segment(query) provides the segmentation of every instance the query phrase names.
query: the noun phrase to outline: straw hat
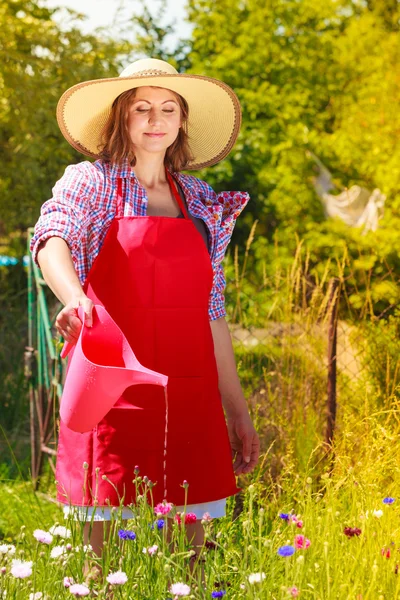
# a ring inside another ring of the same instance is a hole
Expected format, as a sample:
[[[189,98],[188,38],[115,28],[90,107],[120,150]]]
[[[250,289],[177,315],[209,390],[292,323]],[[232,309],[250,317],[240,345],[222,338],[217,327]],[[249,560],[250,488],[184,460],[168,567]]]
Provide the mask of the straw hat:
[[[122,93],[135,87],[154,86],[163,87],[179,94],[186,100],[189,106],[188,134],[190,149],[195,159],[185,168],[197,169],[215,164],[227,156],[237,139],[241,122],[241,113],[239,100],[231,88],[223,82],[209,77],[185,74],[179,74],[174,67],[164,61],[156,59],[140,59],[131,64],[117,77],[86,81],[75,85],[66,91],[60,99],[57,108],[57,120],[63,135],[74,148],[86,155],[97,158],[101,147],[101,133],[109,115],[113,101]]]

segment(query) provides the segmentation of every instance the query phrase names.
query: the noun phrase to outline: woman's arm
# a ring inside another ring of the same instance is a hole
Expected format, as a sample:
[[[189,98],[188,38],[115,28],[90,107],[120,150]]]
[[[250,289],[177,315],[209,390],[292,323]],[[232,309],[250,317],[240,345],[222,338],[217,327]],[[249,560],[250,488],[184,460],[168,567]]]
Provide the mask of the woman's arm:
[[[252,471],[258,461],[259,453],[259,440],[248,411],[247,403],[242,390],[237,371],[230,332],[226,321],[224,317],[210,321],[214,344],[214,348],[219,378],[219,389],[221,394],[223,406],[226,414],[229,435],[233,454],[235,459],[234,468],[236,475]]]
[[[92,326],[92,302],[84,293],[74,266],[71,254],[67,243],[60,237],[50,237],[40,246],[37,257],[44,279],[58,299],[65,305],[58,315],[56,321],[56,328],[66,341],[76,343],[81,327],[81,322],[78,316],[77,310],[79,306],[83,306],[85,313],[85,325]]]

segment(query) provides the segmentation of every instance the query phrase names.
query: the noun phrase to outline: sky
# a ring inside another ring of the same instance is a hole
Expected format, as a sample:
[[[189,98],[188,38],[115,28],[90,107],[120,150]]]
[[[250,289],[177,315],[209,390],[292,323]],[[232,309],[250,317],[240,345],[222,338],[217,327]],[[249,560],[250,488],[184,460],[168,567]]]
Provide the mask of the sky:
[[[84,33],[91,33],[98,27],[111,25],[118,8],[120,8],[122,15],[132,15],[136,9],[140,12],[140,2],[137,0],[42,0],[41,4],[50,8],[61,7],[66,7],[87,15],[87,19],[81,23],[80,27]],[[179,36],[183,38],[190,36],[191,28],[189,24],[184,22],[186,0],[167,0],[167,21],[177,20]],[[66,23],[68,18],[64,10],[60,10],[53,17],[60,23]],[[148,0],[147,5],[151,13],[155,13],[159,4],[159,0]],[[171,37],[169,44],[171,47],[175,46],[176,38]]]

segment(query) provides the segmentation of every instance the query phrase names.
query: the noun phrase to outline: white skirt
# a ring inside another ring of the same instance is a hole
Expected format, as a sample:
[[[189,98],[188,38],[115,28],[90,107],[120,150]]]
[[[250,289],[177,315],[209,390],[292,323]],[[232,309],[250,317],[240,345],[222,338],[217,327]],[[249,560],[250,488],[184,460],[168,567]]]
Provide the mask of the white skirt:
[[[112,517],[112,511],[114,515],[119,514],[119,506],[115,509],[108,507],[98,507],[84,506],[66,505],[63,510],[65,518],[72,518],[77,521],[109,521]],[[226,516],[226,498],[219,500],[205,503],[186,505],[186,513],[194,513],[199,521],[202,519],[204,514],[208,513],[212,519]],[[135,516],[132,510],[127,507],[122,507],[122,519],[131,519]],[[185,506],[177,506],[176,510],[183,513]]]

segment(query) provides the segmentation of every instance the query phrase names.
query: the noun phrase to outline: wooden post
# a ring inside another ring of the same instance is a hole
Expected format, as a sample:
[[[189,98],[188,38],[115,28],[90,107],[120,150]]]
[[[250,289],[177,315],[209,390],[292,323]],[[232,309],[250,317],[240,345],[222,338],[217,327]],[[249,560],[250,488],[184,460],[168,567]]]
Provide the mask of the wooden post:
[[[327,384],[327,410],[326,443],[330,445],[332,442],[335,428],[337,407],[337,394],[336,390],[337,368],[337,323],[340,289],[340,280],[334,277],[331,281],[328,305],[328,373]]]

